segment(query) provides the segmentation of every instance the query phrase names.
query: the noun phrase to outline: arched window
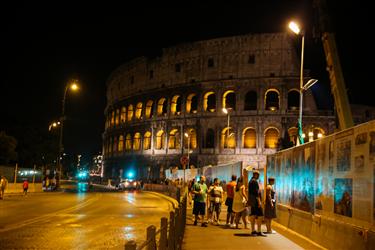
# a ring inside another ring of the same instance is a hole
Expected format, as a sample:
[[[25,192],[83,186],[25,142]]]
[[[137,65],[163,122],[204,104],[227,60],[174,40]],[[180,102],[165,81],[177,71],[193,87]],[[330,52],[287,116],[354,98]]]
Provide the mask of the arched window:
[[[268,89],[265,95],[265,109],[267,110],[274,111],[279,110],[279,92],[275,89]]]
[[[188,143],[190,144],[189,147],[191,149],[196,149],[197,147],[197,137],[196,130],[194,129],[188,129],[186,133],[189,135],[188,137],[184,136],[184,147],[187,148],[188,148]]]
[[[116,109],[115,124],[117,127],[119,123],[120,113],[120,109]]]
[[[126,107],[122,107],[121,109],[120,120],[121,123],[125,123],[126,121]]]
[[[114,126],[115,118],[115,111],[113,110],[111,114],[111,126]]]
[[[169,137],[169,149],[179,149],[181,146],[181,134],[180,134],[178,129],[174,129],[170,132]]]
[[[270,127],[272,128],[267,128],[267,130],[265,132],[265,148],[268,148],[273,149],[277,148],[278,141],[279,137],[279,132],[276,128]]]
[[[130,134],[127,134],[126,136],[125,149],[127,150],[131,150],[132,146],[132,139]]]
[[[298,138],[298,128],[296,127],[292,127],[288,129],[288,132],[291,143],[292,141],[294,146],[295,145],[296,145]]]
[[[171,114],[174,115],[180,115],[181,113],[181,97],[179,95],[175,95],[174,97],[173,95],[171,106]]]
[[[153,101],[151,100],[149,100],[146,105],[146,109],[145,113],[146,119],[148,119],[152,117],[153,115]]]
[[[132,120],[133,116],[133,105],[130,104],[128,107],[127,120],[130,122]]]
[[[163,130],[161,130],[157,132],[156,137],[156,149],[164,149],[165,138],[165,134]]]
[[[186,112],[189,113],[197,113],[198,105],[198,99],[196,94],[192,93],[193,94],[189,94],[186,101]]]
[[[234,91],[232,90],[227,90],[223,95],[222,103],[223,107],[224,108],[228,108],[226,109],[232,108],[230,109],[235,110],[236,104],[236,96]]]
[[[140,150],[141,136],[139,132],[136,132],[134,135],[133,146],[133,150]]]
[[[256,137],[256,132],[254,128],[247,128],[243,130],[242,138],[243,148],[256,148],[256,142],[257,144]]]
[[[207,129],[206,135],[205,148],[214,148],[215,142],[215,133],[213,129],[209,128],[210,129]]]
[[[124,139],[123,135],[120,135],[119,138],[118,147],[118,151],[121,152],[123,151],[124,143]]]
[[[158,116],[162,116],[167,114],[167,103],[166,98],[160,98],[158,102],[157,113]]]
[[[245,103],[244,110],[257,110],[257,92],[255,91],[250,91],[246,93],[245,98]]]
[[[152,149],[151,148],[151,132],[147,131],[144,135],[143,145],[143,149],[146,150]]]
[[[313,130],[313,138],[314,140],[319,139],[325,135],[325,131],[321,128],[318,127],[314,127]]]
[[[235,148],[236,146],[236,140],[234,132],[232,128],[229,128],[227,127],[223,129],[221,133],[221,147],[224,148]]]
[[[288,92],[288,110],[297,110],[299,109],[299,105],[300,95],[299,91],[295,89],[293,89]]]
[[[139,102],[136,107],[136,110],[135,115],[137,119],[142,119],[142,111],[143,103],[141,102]]]
[[[207,92],[204,96],[203,105],[204,111],[213,112],[217,111],[216,110],[216,96],[214,92]]]

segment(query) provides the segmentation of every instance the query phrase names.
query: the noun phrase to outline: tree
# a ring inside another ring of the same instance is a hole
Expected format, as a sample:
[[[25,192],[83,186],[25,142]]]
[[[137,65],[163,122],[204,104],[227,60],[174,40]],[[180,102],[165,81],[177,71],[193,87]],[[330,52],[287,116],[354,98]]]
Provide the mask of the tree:
[[[3,131],[1,131],[0,134],[0,164],[9,164],[9,163],[14,161],[17,160],[17,153],[15,150],[17,146],[17,141],[14,137],[10,136],[9,136]]]

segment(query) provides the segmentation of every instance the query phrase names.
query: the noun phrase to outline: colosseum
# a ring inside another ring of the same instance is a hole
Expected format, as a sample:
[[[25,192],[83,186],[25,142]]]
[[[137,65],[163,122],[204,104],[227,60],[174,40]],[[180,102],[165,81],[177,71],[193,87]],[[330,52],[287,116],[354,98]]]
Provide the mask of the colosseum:
[[[288,33],[268,33],[266,34],[250,34],[195,42],[164,49],[160,57],[151,59],[143,57],[137,58],[117,68],[110,76],[107,82],[107,104],[105,110],[106,121],[103,136],[103,147],[105,175],[110,178],[123,177],[127,171],[132,171],[140,178],[163,178],[167,169],[180,168],[180,157],[189,153],[189,168],[199,168],[209,165],[213,166],[233,162],[241,162],[244,168],[264,168],[267,154],[276,152],[282,138],[296,144],[300,91],[300,58],[297,53],[297,46]],[[306,142],[333,132],[335,125],[335,119],[331,111],[318,109],[311,90],[303,92],[303,127]],[[308,70],[304,70],[304,82],[310,80]]]

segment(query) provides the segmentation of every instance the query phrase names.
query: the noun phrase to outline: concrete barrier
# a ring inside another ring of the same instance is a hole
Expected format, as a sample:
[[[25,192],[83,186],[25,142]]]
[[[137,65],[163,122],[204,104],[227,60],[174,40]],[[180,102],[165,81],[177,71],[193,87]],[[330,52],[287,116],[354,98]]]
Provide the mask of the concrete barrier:
[[[375,243],[375,232],[369,229],[359,227],[353,224],[346,223],[323,215],[316,215],[286,206],[278,204],[277,209],[277,222],[286,227],[306,237],[320,245],[330,249],[374,249]]]
[[[23,191],[23,183],[19,183],[13,184],[15,183],[8,183],[7,187],[5,190],[5,194],[18,193],[22,193]],[[29,192],[42,192],[42,183],[34,183],[36,184],[29,183],[28,193]]]

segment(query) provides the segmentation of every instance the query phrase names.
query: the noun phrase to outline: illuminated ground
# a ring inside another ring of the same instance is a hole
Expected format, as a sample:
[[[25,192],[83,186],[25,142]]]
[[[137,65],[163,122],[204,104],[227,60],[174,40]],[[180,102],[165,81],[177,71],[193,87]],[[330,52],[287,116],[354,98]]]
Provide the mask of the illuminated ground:
[[[146,238],[146,227],[152,224],[159,225],[161,216],[169,216],[170,202],[154,194],[137,192],[105,193],[87,193],[81,192],[71,193],[50,193],[30,194],[25,197],[19,195],[9,196],[0,201],[0,249],[124,249],[125,242],[130,239],[135,239],[138,243]]]

